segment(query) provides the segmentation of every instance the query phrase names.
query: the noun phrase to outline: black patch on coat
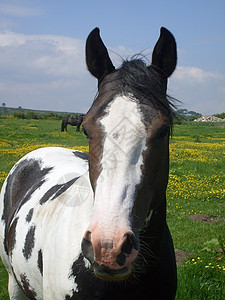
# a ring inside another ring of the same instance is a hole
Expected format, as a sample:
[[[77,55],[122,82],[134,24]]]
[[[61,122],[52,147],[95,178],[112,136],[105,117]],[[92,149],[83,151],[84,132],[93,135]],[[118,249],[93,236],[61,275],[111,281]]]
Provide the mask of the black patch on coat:
[[[29,281],[25,273],[20,275],[21,285],[22,283],[22,288],[24,292],[27,296],[30,300],[31,299],[35,300],[37,295],[34,289],[31,288]]]
[[[73,264],[71,268],[71,273],[69,277],[74,279],[74,283],[77,284],[78,284],[78,292],[76,292],[74,291],[72,296],[68,295],[65,296],[65,300],[71,300],[80,299],[79,290],[79,278],[77,282],[77,278],[79,273],[82,277],[82,274],[86,274],[85,273],[84,257],[81,253],[78,258]]]
[[[28,224],[31,220],[33,215],[33,209],[34,208],[30,209],[26,217],[26,222],[28,222]]]
[[[77,157],[86,161],[88,161],[88,153],[81,152],[77,151],[74,151],[73,154]]]
[[[85,268],[84,262],[84,258],[83,254],[80,254],[78,258],[73,264],[71,270],[70,278],[72,277],[76,277],[80,271],[81,270],[84,268]]]
[[[79,291],[73,291],[73,295],[71,296],[67,294],[65,297],[65,300],[94,299],[107,299],[109,298],[104,298],[103,294],[104,294],[105,287],[107,283],[95,277],[92,270],[86,268],[85,266],[84,257],[82,253],[81,253],[78,258],[73,264],[71,268],[71,273],[69,277],[69,278],[73,279],[75,284],[77,285],[77,290]]]
[[[38,252],[38,259],[37,264],[41,274],[43,277],[43,259],[42,252],[41,248]]]
[[[51,201],[52,200],[53,200],[59,196],[69,188],[79,177],[75,178],[73,178],[73,179],[67,182],[62,184],[58,184],[50,188],[44,195],[40,200],[39,203],[42,205],[46,202],[52,197]],[[54,198],[53,196],[54,194]]]
[[[10,254],[12,254],[12,252],[14,248],[16,241],[16,229],[17,223],[19,218],[17,217],[12,223],[10,227],[8,232],[7,233],[7,238],[6,236],[7,242],[7,247]]]
[[[32,226],[30,227],[25,239],[24,248],[22,250],[24,256],[27,261],[30,257],[32,253],[33,247],[34,249],[35,239],[35,228],[36,230],[35,226]]]
[[[9,225],[14,216],[20,209],[31,197],[34,192],[39,188],[40,188],[45,181],[45,177],[52,169],[52,167],[46,168],[41,169],[42,162],[41,160],[33,159],[25,159],[18,163],[15,167],[14,171],[8,176],[7,181],[4,197],[4,208],[3,212],[2,219],[5,223],[5,234],[4,245],[6,253],[8,254],[7,244],[6,237]]]

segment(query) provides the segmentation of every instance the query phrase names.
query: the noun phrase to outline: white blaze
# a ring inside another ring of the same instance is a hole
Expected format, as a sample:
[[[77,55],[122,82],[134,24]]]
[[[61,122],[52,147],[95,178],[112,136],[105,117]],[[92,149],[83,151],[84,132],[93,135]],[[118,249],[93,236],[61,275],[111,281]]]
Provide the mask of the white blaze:
[[[95,196],[94,213],[93,226],[97,221],[103,231],[115,231],[118,224],[122,227],[129,228],[129,216],[132,210],[134,202],[135,190],[136,185],[140,184],[142,175],[141,170],[141,166],[143,163],[142,151],[146,149],[146,130],[142,120],[142,115],[137,102],[127,96],[117,96],[109,105],[106,110],[106,115],[100,121],[105,133],[105,137],[101,162],[102,166],[102,170],[97,182]]]

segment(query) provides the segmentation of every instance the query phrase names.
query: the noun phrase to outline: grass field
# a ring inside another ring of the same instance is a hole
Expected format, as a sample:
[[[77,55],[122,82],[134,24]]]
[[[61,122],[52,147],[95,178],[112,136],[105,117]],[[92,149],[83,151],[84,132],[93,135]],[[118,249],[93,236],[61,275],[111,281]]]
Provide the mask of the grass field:
[[[168,203],[167,212],[168,221],[174,241],[175,248],[192,253],[178,268],[178,283],[177,300],[220,300],[225,299],[225,238],[224,234],[225,214],[225,174],[224,170],[225,162],[225,123],[189,123],[180,125],[175,125],[173,135],[170,144],[170,175],[167,196]],[[42,120],[30,120],[0,119],[0,184],[1,186],[10,169],[16,161],[29,151],[45,146],[63,146],[88,152],[86,137],[80,133],[76,133],[73,127],[68,127],[69,133],[60,133],[60,121]],[[0,300],[8,299],[7,290],[7,275],[4,267],[0,262]],[[190,218],[200,215],[207,215],[210,219],[206,222],[196,221]]]

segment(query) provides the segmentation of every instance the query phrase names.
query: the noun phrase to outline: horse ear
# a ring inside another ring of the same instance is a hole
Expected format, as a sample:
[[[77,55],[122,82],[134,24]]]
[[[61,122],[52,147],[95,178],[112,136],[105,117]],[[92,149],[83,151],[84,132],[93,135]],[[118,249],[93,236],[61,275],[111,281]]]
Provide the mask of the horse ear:
[[[160,31],[160,36],[154,48],[152,56],[152,66],[154,66],[162,72],[167,78],[172,74],[175,69],[177,62],[177,51],[176,42],[174,37],[166,28],[162,27]]]
[[[103,79],[106,75],[112,72],[115,68],[112,63],[110,58],[109,57],[108,52],[100,36],[99,29],[100,28],[95,28],[89,35],[86,42],[86,62],[88,69],[92,75],[96,77],[99,81]]]

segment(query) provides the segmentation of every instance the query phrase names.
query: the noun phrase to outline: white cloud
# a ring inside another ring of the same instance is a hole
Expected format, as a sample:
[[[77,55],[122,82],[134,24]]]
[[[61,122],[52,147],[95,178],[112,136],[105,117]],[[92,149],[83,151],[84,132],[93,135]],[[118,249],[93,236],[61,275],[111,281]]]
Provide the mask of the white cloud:
[[[81,77],[85,72],[84,49],[84,41],[73,39],[68,37],[64,37],[51,35],[24,35],[6,31],[4,32],[0,32],[0,58],[1,68],[10,69],[15,69],[15,74],[19,72],[25,73],[26,68],[33,72],[33,76],[40,75],[40,73],[57,77],[64,76],[64,77],[77,76]]]
[[[169,85],[169,92],[175,97],[182,101],[184,107],[190,110],[194,110],[203,114],[212,114],[221,112],[225,110],[225,91],[224,89],[225,75],[221,74],[217,72],[212,72],[206,71],[202,69],[194,67],[188,67],[178,66],[171,79]]]
[[[220,74],[216,72],[208,72],[203,70],[199,68],[193,67],[186,67],[178,66],[173,76],[175,79],[180,80],[192,80],[196,83],[203,83],[209,81],[207,80],[221,79],[223,76]]]
[[[95,87],[96,82],[92,80],[86,68],[84,53],[84,41],[63,36],[45,35],[26,35],[5,31],[0,33],[0,66],[1,74],[0,95],[4,100],[8,106],[19,106],[33,108],[60,110],[83,111],[89,107],[96,92]],[[90,95],[90,87],[94,91]],[[56,103],[60,103],[60,107],[56,107]]]
[[[39,109],[47,109],[63,111],[86,112],[90,106],[97,90],[96,88],[97,82],[88,72],[85,63],[85,41],[63,36],[47,35],[26,35],[8,31],[0,31],[0,70],[1,74],[0,83],[0,101],[4,102],[9,106]],[[176,70],[170,79],[168,93],[183,102],[183,107],[206,114],[217,113],[225,110],[224,105],[225,101],[225,90],[224,88],[225,76],[216,72],[209,72],[193,66],[188,67],[178,66]],[[118,46],[109,52],[114,64],[118,67],[122,61],[121,57],[125,59],[135,54],[134,51],[123,46]]]

